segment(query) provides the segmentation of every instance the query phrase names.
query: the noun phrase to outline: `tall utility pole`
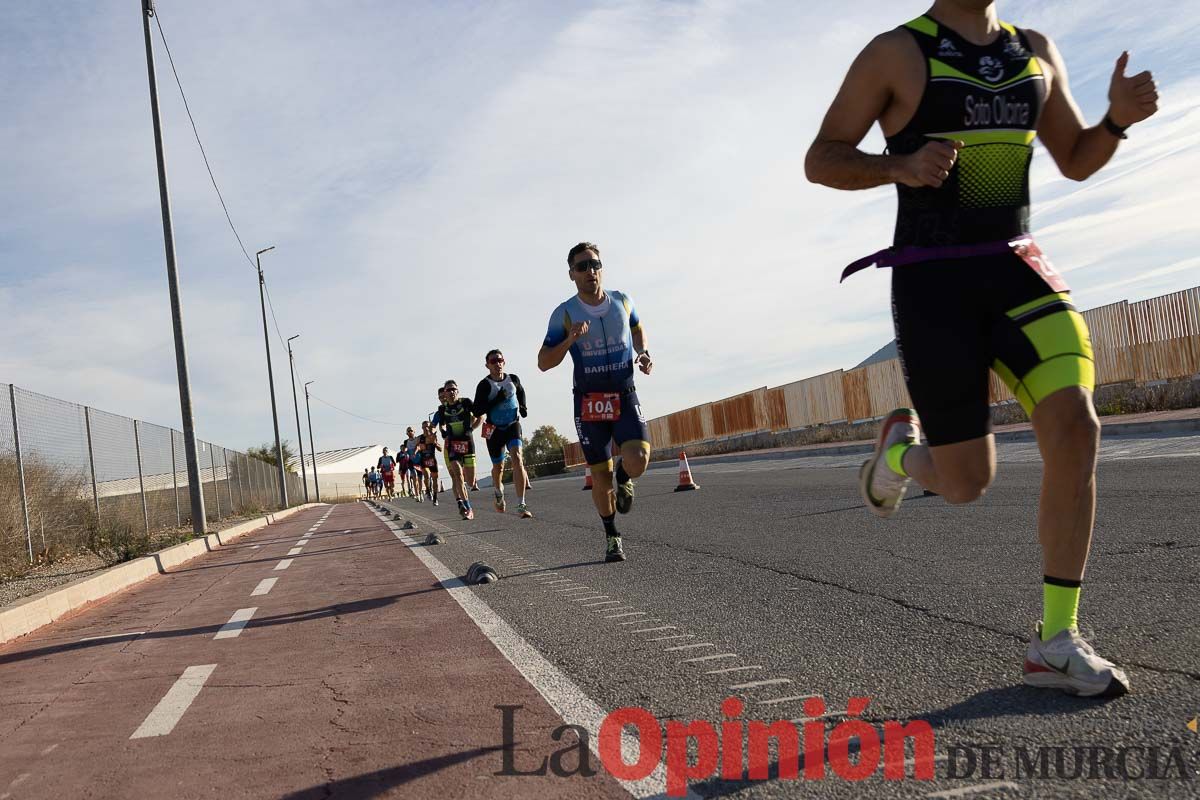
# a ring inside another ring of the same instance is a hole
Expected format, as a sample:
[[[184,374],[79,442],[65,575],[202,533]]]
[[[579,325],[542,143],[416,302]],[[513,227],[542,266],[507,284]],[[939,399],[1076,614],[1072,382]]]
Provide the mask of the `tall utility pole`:
[[[173,327],[185,454],[193,532],[202,535],[206,529],[206,515],[197,454],[190,386],[183,326],[173,230],[162,137],[150,24],[150,19],[155,13],[153,0],[141,0],[150,96],[165,247],[167,272]]]
[[[293,395],[301,468],[302,472],[303,492],[305,504],[309,502],[309,494],[307,484],[306,470],[304,462],[303,437],[303,432],[299,418],[294,366],[294,358],[291,343],[294,339],[299,338],[298,334],[287,339],[289,362]]]
[[[315,446],[313,442],[313,429],[311,421],[311,411],[308,386],[315,381],[309,381],[304,384],[306,396],[306,410],[310,439],[310,450],[313,460],[315,498],[316,502],[320,502],[319,480],[317,467]]]
[[[265,281],[261,265],[261,255],[274,249],[274,245],[256,252],[256,262],[260,291],[260,303],[262,314],[267,361],[269,384],[279,479],[281,508],[288,508],[286,474],[281,444],[272,366],[270,350],[270,341],[267,322],[265,299]]]

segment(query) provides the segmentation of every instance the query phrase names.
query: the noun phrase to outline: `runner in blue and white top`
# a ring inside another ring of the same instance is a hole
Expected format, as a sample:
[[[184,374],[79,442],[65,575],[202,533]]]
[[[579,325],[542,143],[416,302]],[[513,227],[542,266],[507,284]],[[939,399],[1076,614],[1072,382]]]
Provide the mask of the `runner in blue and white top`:
[[[511,453],[513,481],[518,497],[518,513],[523,519],[532,518],[525,501],[527,478],[522,457],[522,429],[518,418],[527,416],[525,391],[518,376],[505,372],[505,358],[499,349],[493,349],[486,354],[485,360],[489,373],[477,386],[472,405],[476,414],[475,425],[483,424],[483,437],[486,441],[492,464],[495,509],[502,514],[506,507],[503,488],[503,468],[506,457]]]
[[[574,363],[574,414],[581,447],[593,476],[593,501],[603,521],[607,538],[606,561],[625,561],[621,539],[615,525],[615,512],[628,513],[634,498],[634,481],[646,468],[651,448],[645,419],[634,385],[634,364],[647,376],[654,366],[646,346],[646,335],[632,299],[622,292],[602,289],[602,265],[597,245],[583,241],[572,248],[568,255],[568,275],[577,287],[577,294],[558,306],[550,317],[547,334],[538,356],[539,369],[546,371],[559,365],[569,351]],[[612,493],[614,474],[610,441],[615,441],[622,454],[615,467],[616,492],[615,507]]]

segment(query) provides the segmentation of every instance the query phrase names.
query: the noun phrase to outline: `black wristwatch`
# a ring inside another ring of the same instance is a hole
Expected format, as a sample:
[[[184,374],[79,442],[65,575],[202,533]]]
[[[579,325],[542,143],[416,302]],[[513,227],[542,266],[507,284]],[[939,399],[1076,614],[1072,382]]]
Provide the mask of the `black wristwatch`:
[[[1111,134],[1119,139],[1124,140],[1128,138],[1125,132],[1129,126],[1122,127],[1117,125],[1107,112],[1102,120],[1101,125]]]

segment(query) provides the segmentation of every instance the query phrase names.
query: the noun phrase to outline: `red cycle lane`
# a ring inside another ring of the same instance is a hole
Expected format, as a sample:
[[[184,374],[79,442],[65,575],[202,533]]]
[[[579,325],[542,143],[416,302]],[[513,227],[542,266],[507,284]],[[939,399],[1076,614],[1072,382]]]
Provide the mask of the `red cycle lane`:
[[[315,532],[309,530],[329,509],[311,509],[199,558],[86,611],[0,649],[0,798],[129,797],[578,797],[629,797],[611,777],[501,776],[503,740],[498,705],[521,705],[515,758],[524,769],[568,745],[549,736],[563,721],[485,637],[412,553],[364,505],[336,506]],[[80,640],[118,634],[123,638]]]

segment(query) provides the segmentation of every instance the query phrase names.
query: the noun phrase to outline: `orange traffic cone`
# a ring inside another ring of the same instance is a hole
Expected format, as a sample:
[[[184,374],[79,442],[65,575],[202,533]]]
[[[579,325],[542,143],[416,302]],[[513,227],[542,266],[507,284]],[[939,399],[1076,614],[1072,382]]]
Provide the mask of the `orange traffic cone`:
[[[679,484],[674,491],[676,492],[694,490],[700,488],[693,480],[685,453],[681,452],[679,458],[680,465]]]
[[[593,477],[591,472],[589,468],[586,473],[585,484],[582,491],[591,491],[593,486]]]

